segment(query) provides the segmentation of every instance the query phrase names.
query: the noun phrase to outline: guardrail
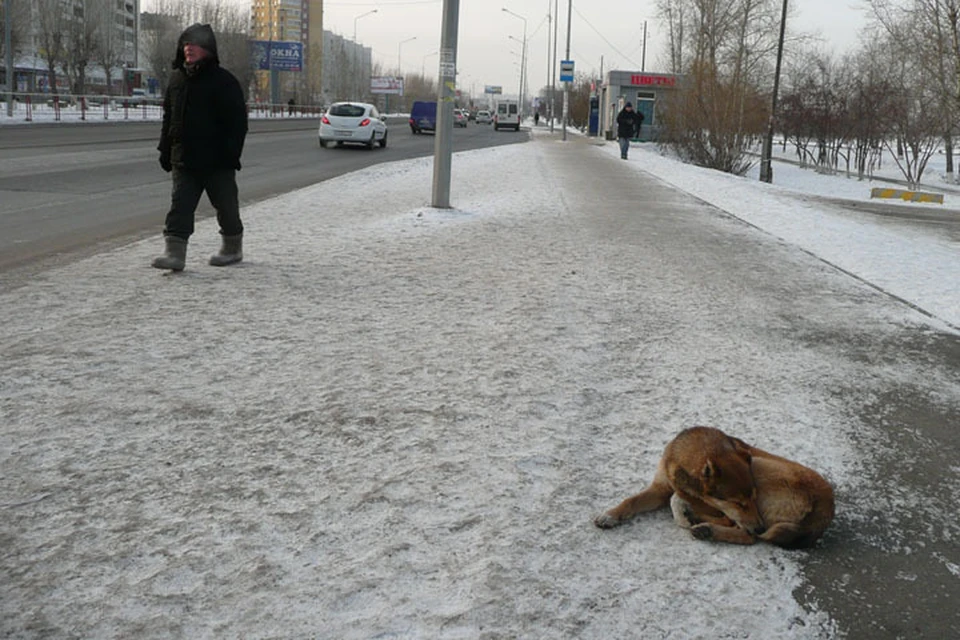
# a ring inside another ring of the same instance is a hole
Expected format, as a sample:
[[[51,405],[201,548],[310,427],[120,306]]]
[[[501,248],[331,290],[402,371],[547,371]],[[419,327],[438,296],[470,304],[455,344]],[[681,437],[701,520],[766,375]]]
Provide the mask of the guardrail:
[[[0,93],[0,122],[65,122],[127,120],[149,121],[162,119],[162,99],[154,97],[89,95],[80,96],[20,93],[14,93],[12,116],[7,115],[6,93]],[[304,118],[317,117],[323,112],[323,107],[303,105],[252,103],[248,103],[248,112],[252,118]]]

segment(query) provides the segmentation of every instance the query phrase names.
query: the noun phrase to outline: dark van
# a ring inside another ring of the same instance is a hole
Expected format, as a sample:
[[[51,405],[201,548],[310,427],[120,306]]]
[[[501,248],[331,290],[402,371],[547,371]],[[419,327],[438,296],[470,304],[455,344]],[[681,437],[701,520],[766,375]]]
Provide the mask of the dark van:
[[[435,132],[436,128],[436,123],[437,103],[434,101],[415,101],[412,106],[409,122],[413,134],[417,134],[426,131]]]

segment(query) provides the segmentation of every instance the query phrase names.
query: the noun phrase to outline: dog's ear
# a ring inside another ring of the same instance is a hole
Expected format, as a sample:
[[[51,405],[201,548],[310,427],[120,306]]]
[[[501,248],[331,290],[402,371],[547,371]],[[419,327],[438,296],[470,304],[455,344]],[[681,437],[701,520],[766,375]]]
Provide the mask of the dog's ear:
[[[750,451],[751,447],[742,440],[731,436],[729,439],[733,446],[736,453],[749,462],[752,458]]]

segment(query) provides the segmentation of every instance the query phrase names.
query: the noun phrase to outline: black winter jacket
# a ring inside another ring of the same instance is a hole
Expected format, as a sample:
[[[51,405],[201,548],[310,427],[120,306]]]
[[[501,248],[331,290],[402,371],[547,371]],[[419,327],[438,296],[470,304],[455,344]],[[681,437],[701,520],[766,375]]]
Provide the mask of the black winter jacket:
[[[230,72],[220,67],[212,31],[203,34],[206,39],[204,46],[211,54],[198,65],[195,72],[188,74],[185,68],[183,44],[190,31],[201,29],[201,25],[195,25],[181,35],[172,75],[164,96],[162,128],[158,149],[161,154],[161,164],[167,167],[171,164],[188,170],[241,169],[240,161],[248,125],[245,100],[239,83]]]
[[[617,135],[618,138],[632,138],[639,134],[644,117],[642,114],[634,110],[629,112],[624,109],[620,111],[617,117],[618,132]]]

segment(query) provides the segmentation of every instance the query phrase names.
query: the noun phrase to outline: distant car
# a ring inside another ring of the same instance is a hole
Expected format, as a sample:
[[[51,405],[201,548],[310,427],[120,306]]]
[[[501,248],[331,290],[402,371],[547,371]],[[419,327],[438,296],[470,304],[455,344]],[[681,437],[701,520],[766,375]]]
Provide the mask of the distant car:
[[[318,133],[320,146],[325,148],[332,142],[340,146],[345,143],[362,144],[372,149],[376,143],[382,148],[387,146],[388,133],[386,123],[373,104],[358,102],[339,102],[331,105],[322,117]]]
[[[491,113],[487,110],[479,110],[476,115],[476,124],[488,124],[492,123],[492,118]]]
[[[468,117],[465,111],[461,109],[454,109],[454,122],[455,126],[463,127],[466,128],[468,124]]]
[[[413,134],[419,134],[425,131],[435,132],[436,128],[436,121],[437,103],[434,101],[415,101],[412,106],[409,122],[410,127]]]

